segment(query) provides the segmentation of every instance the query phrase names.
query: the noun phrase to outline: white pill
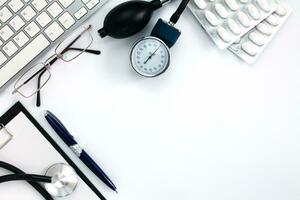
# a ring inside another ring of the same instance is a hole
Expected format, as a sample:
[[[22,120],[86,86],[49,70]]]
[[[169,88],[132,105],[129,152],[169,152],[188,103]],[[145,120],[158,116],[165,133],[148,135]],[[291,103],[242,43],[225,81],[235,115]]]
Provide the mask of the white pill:
[[[260,19],[261,15],[258,9],[257,10],[257,6],[256,8],[253,4],[250,4],[248,7],[248,12],[251,17],[255,20],[256,20]]]
[[[235,11],[238,9],[238,5],[236,1],[237,0],[225,0],[226,5],[232,10]]]
[[[248,3],[248,0],[240,0],[241,3]]]
[[[279,4],[276,11],[274,12],[280,16],[285,16],[287,14],[287,10],[284,6]]]
[[[265,21],[267,21],[270,25],[275,26],[279,25],[280,21],[280,19],[276,16],[272,14],[273,15],[269,15],[271,16],[267,17]]]
[[[194,2],[199,9],[205,9],[206,7],[206,2],[203,0],[194,0]]]
[[[267,37],[256,31],[252,32],[251,32],[248,37],[249,37],[250,40],[255,44],[259,46],[261,46],[265,44],[267,39]]]
[[[220,37],[224,42],[229,43],[231,40],[231,36],[229,32],[224,28],[223,27],[219,27],[217,30],[217,32]]]
[[[262,10],[266,12],[269,12],[271,8],[270,5],[267,0],[257,0],[257,3]]]
[[[228,12],[225,7],[221,4],[220,3],[216,3],[215,8],[215,9],[219,16],[223,18],[227,18],[228,16]]]
[[[271,29],[269,25],[268,27],[268,25],[264,23],[260,23],[260,24],[256,26],[257,30],[266,35],[271,35],[272,34],[272,30]]]
[[[241,34],[241,29],[238,23],[232,19],[229,19],[228,22],[228,26],[232,33],[235,33],[233,34],[237,35]]]
[[[256,47],[253,43],[249,42],[246,42],[242,44],[241,47],[243,50],[245,52],[251,56],[255,56],[257,54],[258,50],[257,45]]]
[[[237,15],[240,22],[244,27],[249,27],[250,25],[250,20],[248,16],[243,12],[242,11],[237,14]]]
[[[206,11],[205,14],[205,16],[207,20],[212,26],[216,26],[218,23],[218,19],[215,15],[215,14],[210,11]]]

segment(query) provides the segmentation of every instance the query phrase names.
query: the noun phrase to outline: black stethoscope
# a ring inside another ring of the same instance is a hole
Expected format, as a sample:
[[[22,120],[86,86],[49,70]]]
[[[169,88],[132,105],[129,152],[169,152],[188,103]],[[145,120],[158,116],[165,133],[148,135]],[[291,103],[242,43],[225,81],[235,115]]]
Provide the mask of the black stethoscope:
[[[26,181],[34,188],[47,200],[54,200],[53,196],[54,197],[64,197],[69,195],[73,193],[78,183],[77,175],[74,169],[70,166],[66,164],[62,163],[58,163],[53,165],[49,167],[44,175],[27,174],[23,172],[23,171],[12,165],[3,161],[0,161],[0,167],[9,171],[13,173],[8,175],[0,176],[0,184],[11,181]]]

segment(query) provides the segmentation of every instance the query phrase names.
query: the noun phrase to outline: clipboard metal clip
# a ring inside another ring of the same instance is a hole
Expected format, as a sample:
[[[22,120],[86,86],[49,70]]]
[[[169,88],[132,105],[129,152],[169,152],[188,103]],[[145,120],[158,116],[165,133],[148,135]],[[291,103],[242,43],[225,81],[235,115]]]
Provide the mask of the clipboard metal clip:
[[[13,136],[6,128],[3,124],[0,123],[0,150],[5,146],[12,140]]]

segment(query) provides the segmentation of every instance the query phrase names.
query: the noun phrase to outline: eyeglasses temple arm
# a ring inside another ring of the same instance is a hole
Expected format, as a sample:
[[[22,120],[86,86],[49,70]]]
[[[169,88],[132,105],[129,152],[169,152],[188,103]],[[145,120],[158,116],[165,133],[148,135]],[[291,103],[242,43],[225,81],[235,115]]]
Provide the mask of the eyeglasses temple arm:
[[[58,59],[58,57],[56,55],[52,60],[48,61],[49,66],[52,66]]]
[[[40,85],[41,81],[41,78],[46,71],[46,68],[45,70],[41,72],[41,73],[38,77],[38,84],[37,88],[38,92],[37,90],[37,95],[36,106],[39,107],[40,107],[41,103],[41,95],[39,94],[41,94],[39,89],[41,84]]]
[[[79,35],[71,42],[70,43],[64,50],[63,48],[63,51],[59,54],[62,54],[69,50],[69,49],[82,35],[91,28],[91,25],[89,25],[85,30],[80,33],[80,35]]]
[[[37,93],[36,106],[39,107],[40,107],[41,103],[41,93],[39,89],[41,84],[41,78],[46,71],[45,67],[43,71],[42,70],[39,76],[38,75],[38,80],[37,91],[38,89]],[[53,65],[58,59],[59,58],[55,57],[50,61],[49,62],[49,66]]]
[[[31,80],[38,74],[43,70],[46,68],[44,67],[42,68],[38,71],[35,73],[29,78],[25,81],[24,80],[23,85],[27,84],[30,80]]]
[[[100,55],[101,53],[101,51],[97,50],[89,49],[75,48],[72,47],[67,50],[82,51],[83,51],[87,53],[95,54],[96,55]]]
[[[81,36],[81,34],[77,36],[68,46],[63,49],[63,51],[59,54],[62,54],[69,50],[69,49]]]

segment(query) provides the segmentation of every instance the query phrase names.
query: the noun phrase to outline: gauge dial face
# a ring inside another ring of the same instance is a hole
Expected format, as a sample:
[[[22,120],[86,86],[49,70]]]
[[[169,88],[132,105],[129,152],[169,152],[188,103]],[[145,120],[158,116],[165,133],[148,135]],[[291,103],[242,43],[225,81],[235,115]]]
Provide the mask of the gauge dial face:
[[[159,75],[163,73],[168,68],[170,61],[170,56],[168,47],[159,39],[154,37],[146,37],[136,43],[132,50],[131,55],[131,62],[134,69],[140,74],[147,77],[154,77]]]

